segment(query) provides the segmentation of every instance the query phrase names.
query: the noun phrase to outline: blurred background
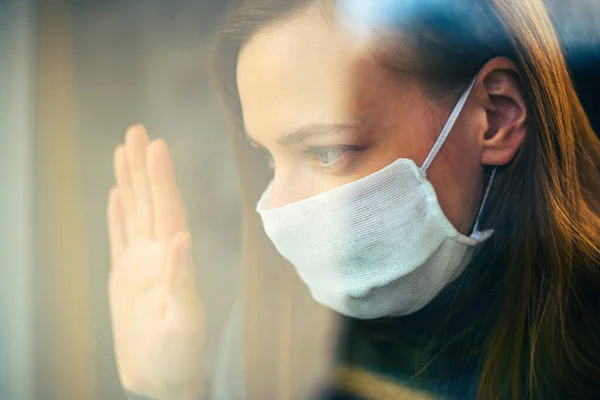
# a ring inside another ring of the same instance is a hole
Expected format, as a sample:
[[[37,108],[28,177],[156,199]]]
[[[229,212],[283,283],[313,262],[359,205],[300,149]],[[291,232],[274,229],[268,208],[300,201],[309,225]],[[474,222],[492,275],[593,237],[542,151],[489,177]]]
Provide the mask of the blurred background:
[[[114,180],[112,173],[112,150],[122,141],[126,128],[133,123],[144,123],[152,137],[164,137],[172,150],[177,176],[189,214],[195,257],[199,261],[199,282],[209,315],[207,376],[211,374],[219,336],[239,288],[240,199],[234,162],[228,142],[224,113],[209,87],[207,67],[208,47],[218,19],[233,2],[222,0],[38,0],[0,0],[0,399],[123,399],[114,364],[106,291],[109,264],[105,214],[107,192]],[[583,103],[598,132],[600,95],[600,3],[596,0],[554,0],[549,2]]]

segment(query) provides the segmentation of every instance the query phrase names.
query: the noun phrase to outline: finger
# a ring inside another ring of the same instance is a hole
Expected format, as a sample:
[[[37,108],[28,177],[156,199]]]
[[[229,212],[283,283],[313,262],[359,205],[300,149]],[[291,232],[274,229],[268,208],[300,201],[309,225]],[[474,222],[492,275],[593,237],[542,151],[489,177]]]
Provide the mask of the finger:
[[[176,181],[171,158],[166,143],[161,139],[152,142],[149,147],[148,152],[148,167],[150,183],[154,208],[154,223],[155,235],[160,242],[166,245],[171,238],[178,232],[187,231],[186,212]]]
[[[178,291],[195,287],[195,273],[192,260],[191,247],[191,235],[187,232],[179,232],[172,237],[167,246],[167,258],[165,274],[166,283],[171,290]]]
[[[130,170],[136,207],[137,226],[138,234],[148,237],[152,237],[152,221],[153,217],[151,192],[146,165],[146,154],[149,142],[148,136],[145,129],[142,125],[134,125],[128,129],[126,136],[126,147]]]
[[[125,250],[127,241],[124,217],[124,210],[120,194],[117,187],[113,186],[109,192],[107,209],[108,229],[110,248],[111,266],[114,268],[117,264],[118,259],[121,257]]]
[[[114,164],[115,178],[117,182],[119,193],[123,207],[124,213],[124,221],[128,239],[131,240],[135,235],[136,216],[135,201],[131,177],[127,157],[126,150],[124,145],[120,145],[115,149],[114,156]]]

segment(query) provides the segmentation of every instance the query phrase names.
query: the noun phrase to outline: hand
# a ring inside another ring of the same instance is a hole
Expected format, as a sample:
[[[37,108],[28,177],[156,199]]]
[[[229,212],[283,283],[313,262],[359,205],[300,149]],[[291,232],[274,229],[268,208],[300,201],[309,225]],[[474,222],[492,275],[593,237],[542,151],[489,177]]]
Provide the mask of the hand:
[[[166,143],[161,139],[150,142],[143,126],[135,125],[127,131],[125,145],[119,145],[114,151],[114,170],[117,183],[109,192],[108,205],[108,225],[111,253],[111,266],[108,289],[115,351],[121,384],[129,391],[159,399],[197,399],[201,397],[203,386],[203,350],[205,338],[205,314],[196,286],[195,272],[191,257],[191,244],[187,226],[186,213],[175,179],[173,167]]]

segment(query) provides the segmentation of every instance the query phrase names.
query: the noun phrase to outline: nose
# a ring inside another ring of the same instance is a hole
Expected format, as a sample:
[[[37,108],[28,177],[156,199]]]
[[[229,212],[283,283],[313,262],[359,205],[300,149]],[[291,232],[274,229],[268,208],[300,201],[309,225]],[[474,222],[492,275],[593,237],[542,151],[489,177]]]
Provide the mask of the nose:
[[[291,176],[287,177],[275,174],[271,187],[269,209],[275,209],[297,201],[303,198],[302,195],[302,185],[294,181]]]

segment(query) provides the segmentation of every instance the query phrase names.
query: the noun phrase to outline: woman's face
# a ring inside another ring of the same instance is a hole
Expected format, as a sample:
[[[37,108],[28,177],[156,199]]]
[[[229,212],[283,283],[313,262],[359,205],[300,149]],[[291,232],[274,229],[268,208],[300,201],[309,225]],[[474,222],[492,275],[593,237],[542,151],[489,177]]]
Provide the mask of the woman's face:
[[[391,74],[374,60],[367,49],[337,24],[327,21],[317,10],[310,10],[285,23],[263,29],[246,44],[239,55],[237,78],[246,131],[252,144],[266,149],[274,169],[271,203],[272,209],[354,181],[377,171],[399,158],[409,158],[420,166],[428,154],[447,119],[458,96],[433,102],[416,85]],[[489,124],[485,108],[485,91],[474,90],[448,138],[428,171],[428,178],[435,188],[440,205],[448,218],[460,232],[467,233],[473,223],[482,194],[483,181],[482,150]]]

